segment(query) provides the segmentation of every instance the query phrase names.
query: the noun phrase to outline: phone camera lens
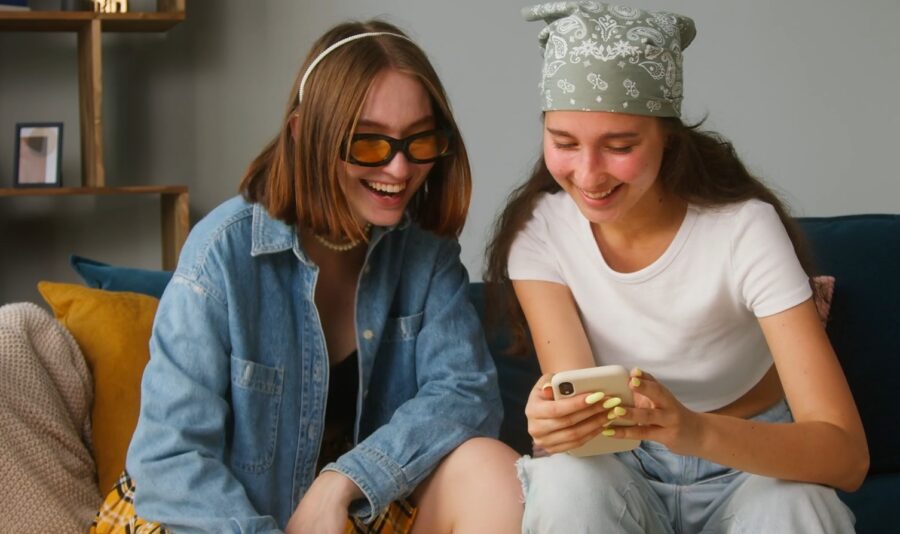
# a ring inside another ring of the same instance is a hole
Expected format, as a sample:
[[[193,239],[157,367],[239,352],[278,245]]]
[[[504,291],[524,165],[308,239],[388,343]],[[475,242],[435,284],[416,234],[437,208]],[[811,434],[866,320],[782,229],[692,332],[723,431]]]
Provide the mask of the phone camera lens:
[[[560,394],[566,396],[570,395],[574,393],[574,385],[570,382],[563,382],[559,384],[559,388]]]

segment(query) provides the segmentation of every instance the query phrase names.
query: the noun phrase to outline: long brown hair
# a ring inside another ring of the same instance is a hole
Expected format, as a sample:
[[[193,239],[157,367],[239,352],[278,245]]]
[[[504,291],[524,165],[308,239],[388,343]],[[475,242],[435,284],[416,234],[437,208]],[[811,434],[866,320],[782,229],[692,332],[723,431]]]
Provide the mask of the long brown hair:
[[[786,229],[803,268],[809,274],[813,274],[813,266],[805,239],[783,203],[773,191],[749,172],[738,156],[731,142],[715,132],[699,130],[701,123],[686,126],[679,118],[661,118],[668,137],[658,178],[665,189],[690,203],[704,207],[716,207],[751,199],[759,199],[773,206]],[[507,270],[507,261],[513,240],[531,218],[536,204],[544,193],[553,193],[561,190],[541,157],[536,164],[528,180],[512,192],[496,223],[486,251],[487,261],[484,277],[486,284],[489,323],[495,325],[501,322],[510,326],[512,337],[510,352],[523,353],[530,349],[531,341],[523,313],[514,294]]]
[[[451,111],[443,86],[424,52],[410,40],[387,35],[370,36],[349,42],[333,50],[313,69],[304,86],[303,101],[299,104],[297,95],[303,74],[314,59],[329,46],[347,37],[368,32],[386,32],[405,35],[401,30],[383,20],[339,24],[325,33],[313,46],[296,76],[279,133],[251,163],[240,183],[239,191],[248,201],[261,203],[272,217],[290,224],[299,224],[334,239],[364,240],[366,236],[359,223],[355,221],[339,182],[342,170],[341,149],[347,146],[360,115],[367,94],[375,77],[385,69],[395,69],[418,79],[430,96],[437,125],[451,131],[451,154],[438,160],[408,206],[411,217],[426,229],[443,236],[459,236],[466,218],[471,192],[471,177],[466,150]],[[296,131],[291,131],[291,119],[296,120]]]

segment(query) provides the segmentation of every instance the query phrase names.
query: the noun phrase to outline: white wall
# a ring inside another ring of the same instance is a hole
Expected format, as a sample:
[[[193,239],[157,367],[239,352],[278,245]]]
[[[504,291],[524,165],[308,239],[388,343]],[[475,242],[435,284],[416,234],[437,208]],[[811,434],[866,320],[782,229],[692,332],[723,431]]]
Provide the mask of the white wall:
[[[245,166],[275,132],[300,60],[317,35],[342,19],[382,15],[410,32],[430,55],[447,88],[472,158],[475,186],[469,221],[462,237],[464,259],[474,279],[479,279],[485,236],[508,191],[525,177],[539,150],[540,113],[537,92],[541,56],[535,37],[543,24],[523,22],[518,12],[530,2],[507,0],[335,0],[328,2],[284,0],[189,0],[187,21],[164,34],[104,35],[104,109],[108,179],[110,185],[185,183],[190,186],[194,220],[234,193]],[[688,120],[708,115],[707,126],[730,136],[750,167],[781,191],[798,215],[827,215],[869,212],[900,212],[900,182],[897,169],[900,72],[900,1],[868,0],[852,4],[841,0],[744,1],[702,0],[647,0],[635,5],[681,12],[695,18],[699,35],[685,53],[685,113]],[[77,253],[112,263],[150,268],[159,267],[158,209],[154,199],[0,199],[0,302],[40,299],[32,287],[38,279],[76,281],[66,262],[69,253]],[[2,33],[0,37],[0,186],[11,186],[14,123],[42,120],[65,122],[64,184],[80,183],[75,35]]]

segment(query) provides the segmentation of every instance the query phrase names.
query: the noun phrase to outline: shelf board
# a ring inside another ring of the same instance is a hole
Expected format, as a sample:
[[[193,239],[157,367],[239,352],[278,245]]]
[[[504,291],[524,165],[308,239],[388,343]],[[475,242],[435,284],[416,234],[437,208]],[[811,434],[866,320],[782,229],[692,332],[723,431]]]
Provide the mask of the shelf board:
[[[169,185],[167,186],[133,186],[111,187],[41,187],[29,188],[25,187],[13,188],[0,188],[0,197],[50,196],[125,195],[142,195],[146,194],[177,195],[188,193],[188,187],[183,185]]]
[[[190,223],[189,216],[188,187],[184,185],[165,185],[161,186],[85,187],[70,187],[66,188],[50,187],[38,187],[0,188],[0,197],[49,197],[138,195],[159,194],[161,213],[162,268],[168,270],[174,270],[178,257],[189,232]]]
[[[100,21],[102,31],[109,32],[165,32],[185,19],[185,11],[147,12],[109,13],[97,13],[89,11],[1,11],[0,16],[0,31],[67,32],[77,32],[95,19]]]

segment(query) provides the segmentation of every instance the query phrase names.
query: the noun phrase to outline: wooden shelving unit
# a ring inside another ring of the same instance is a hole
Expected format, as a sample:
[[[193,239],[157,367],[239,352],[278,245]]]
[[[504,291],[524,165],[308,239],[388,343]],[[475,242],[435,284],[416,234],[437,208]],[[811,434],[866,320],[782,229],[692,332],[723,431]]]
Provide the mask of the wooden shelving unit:
[[[117,14],[107,14],[82,11],[61,12],[51,11],[0,11],[0,31],[25,32],[74,32],[78,35],[79,93],[82,168],[82,184],[91,187],[103,187],[106,182],[103,154],[101,37],[103,32],[165,32],[185,19],[184,0],[167,2],[160,2],[161,11]]]
[[[44,11],[0,11],[0,31],[66,32],[75,32],[96,21],[101,25],[101,31],[112,32],[165,32],[185,19],[185,11],[157,12],[144,12],[107,14],[84,11],[70,12]]]
[[[84,11],[0,11],[0,31],[17,32],[74,32],[78,36],[79,107],[81,142],[82,187],[76,188],[0,189],[0,197],[91,195],[137,195],[160,194],[163,238],[163,268],[173,269],[189,228],[188,205],[188,188],[184,186],[152,186],[106,187],[106,175],[104,163],[102,105],[102,65],[101,40],[103,32],[164,32],[185,20],[185,0],[157,0],[158,11],[109,14]]]
[[[174,270],[182,246],[187,237],[190,225],[189,218],[188,186],[126,186],[120,187],[37,188],[0,188],[0,198],[7,197],[70,196],[95,196],[108,195],[112,196],[133,195],[159,195],[161,208],[162,268],[169,270]]]

